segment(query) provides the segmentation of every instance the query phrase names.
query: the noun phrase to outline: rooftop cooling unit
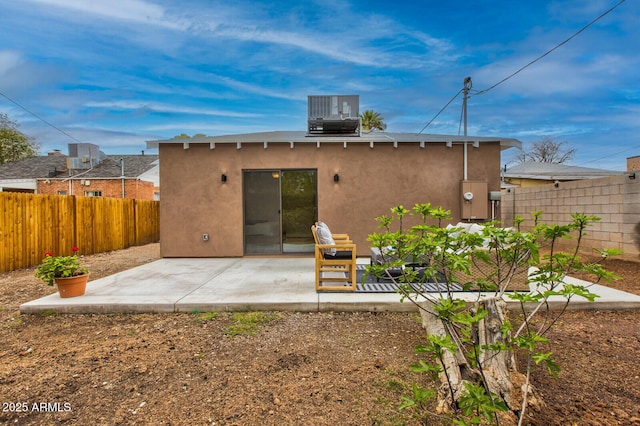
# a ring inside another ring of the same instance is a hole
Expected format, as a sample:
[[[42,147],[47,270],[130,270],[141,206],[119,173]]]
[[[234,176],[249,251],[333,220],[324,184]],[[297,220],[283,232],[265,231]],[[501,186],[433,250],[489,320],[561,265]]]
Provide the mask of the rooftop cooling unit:
[[[334,134],[358,136],[359,132],[359,95],[330,95],[326,96],[308,96],[308,135],[336,135]]]
[[[68,144],[69,152],[69,156],[67,159],[67,169],[89,169],[102,162],[105,157],[104,153],[101,152],[98,145],[87,143]]]

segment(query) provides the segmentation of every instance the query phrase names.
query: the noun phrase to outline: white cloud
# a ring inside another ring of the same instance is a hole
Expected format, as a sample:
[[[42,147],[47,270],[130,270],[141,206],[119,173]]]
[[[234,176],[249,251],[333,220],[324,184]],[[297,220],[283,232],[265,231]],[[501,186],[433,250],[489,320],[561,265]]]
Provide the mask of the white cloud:
[[[281,45],[285,45],[306,51],[315,54],[341,61],[368,66],[376,66],[380,65],[380,57],[369,49],[358,48],[341,37],[328,37],[317,34],[306,34],[298,32],[263,30],[255,28],[237,28],[228,28],[216,31],[215,35],[243,41],[248,41],[267,44],[272,43]]]
[[[500,92],[529,97],[536,97],[563,94],[574,95],[613,86],[618,83],[622,75],[626,73],[625,67],[627,61],[621,56],[614,54],[609,54],[587,59],[578,55],[564,55],[560,52],[554,56],[550,56],[523,70],[500,85],[495,90]],[[473,72],[474,89],[483,90],[500,81],[528,63],[531,59],[519,55],[489,65]]]
[[[292,93],[289,91],[284,91],[279,88],[272,88],[262,85],[258,85],[247,83],[229,78],[224,76],[217,76],[211,75],[211,78],[214,78],[221,82],[227,87],[239,91],[239,92],[255,94],[279,99],[300,100],[301,98],[299,94]]]
[[[26,0],[65,11],[64,19],[86,23],[86,15],[125,23],[146,24],[181,31],[184,37],[200,37],[217,48],[238,49],[242,48],[220,42],[224,40],[246,43],[259,43],[265,46],[283,46],[321,57],[360,66],[399,68],[412,68],[449,62],[456,57],[448,40],[437,38],[419,31],[403,27],[397,22],[381,15],[369,14],[365,11],[352,9],[341,4],[323,5],[323,12],[314,17],[314,24],[309,26],[301,25],[293,11],[275,19],[269,15],[269,8],[260,9],[261,5],[233,4],[188,4],[174,10],[143,0],[114,1],[110,0]],[[136,28],[136,35],[132,40],[159,50],[166,50],[167,46],[176,42],[162,33],[149,34]],[[390,49],[391,39],[394,45]],[[417,47],[419,52],[413,52]]]
[[[105,101],[101,102],[89,102],[85,104],[89,108],[101,108],[109,110],[146,110],[156,112],[201,115],[208,115],[230,117],[235,117],[248,118],[262,116],[258,114],[243,113],[221,110],[210,109],[203,107],[189,107],[169,105],[155,102],[135,101]]]
[[[30,0],[35,2],[60,8],[67,9],[108,19],[155,25],[175,29],[184,29],[184,23],[174,20],[169,19],[163,7],[141,0],[128,0],[124,1],[102,0]]]
[[[20,65],[23,61],[22,55],[18,52],[13,50],[0,50],[0,76],[5,74],[12,69],[13,69]]]
[[[448,61],[455,57],[451,43],[446,39],[441,39],[404,26],[388,17],[369,13],[365,10],[354,10],[346,6],[346,2],[328,3],[318,6],[317,12],[310,12],[303,18],[298,17],[295,9],[275,18],[256,7],[249,16],[244,10],[225,8],[221,19],[205,14],[203,18],[195,14],[190,17],[197,34],[210,41],[222,39],[227,39],[232,41],[281,46],[306,53],[308,60],[312,61],[315,56],[356,65],[380,68],[414,68],[435,62],[440,63]],[[280,53],[288,56],[289,51]]]
[[[239,134],[250,133],[274,130],[263,125],[247,125],[224,123],[219,124],[208,122],[183,122],[177,123],[147,126],[143,129],[145,132],[156,133],[160,133],[166,136],[158,136],[157,139],[169,139],[176,135],[183,133],[191,134],[202,133],[211,136],[226,134]]]

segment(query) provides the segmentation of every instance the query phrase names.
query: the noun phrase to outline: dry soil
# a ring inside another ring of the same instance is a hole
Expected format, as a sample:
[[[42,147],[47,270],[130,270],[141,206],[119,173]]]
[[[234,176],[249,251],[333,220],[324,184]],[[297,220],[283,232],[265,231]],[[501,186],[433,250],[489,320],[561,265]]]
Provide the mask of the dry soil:
[[[33,268],[0,275],[0,424],[34,425],[49,424],[108,425],[387,425],[450,424],[450,419],[432,411],[397,410],[403,395],[410,395],[413,382],[432,387],[427,377],[411,372],[410,365],[418,361],[414,346],[425,342],[418,314],[396,313],[218,313],[110,315],[20,315],[18,305],[56,291],[33,277]],[[528,419],[530,425],[640,425],[640,312],[567,312],[549,336],[549,345],[562,369],[557,380],[540,368],[534,369],[533,382],[547,406]],[[95,279],[159,258],[159,245],[153,244],[109,253],[87,256],[83,259]],[[610,285],[640,295],[640,263],[614,260],[608,266],[625,278]]]

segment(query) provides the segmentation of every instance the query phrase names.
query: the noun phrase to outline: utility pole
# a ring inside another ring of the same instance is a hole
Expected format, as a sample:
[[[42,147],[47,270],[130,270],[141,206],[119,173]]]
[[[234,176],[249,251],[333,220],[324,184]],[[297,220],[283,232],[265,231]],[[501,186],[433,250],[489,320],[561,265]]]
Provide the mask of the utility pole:
[[[472,86],[472,82],[471,77],[465,77],[463,84],[463,111],[464,129],[464,133],[465,141],[463,146],[464,148],[464,162],[463,179],[466,181],[468,177],[467,169],[467,143],[466,139],[467,135],[467,102],[469,95],[470,90]]]

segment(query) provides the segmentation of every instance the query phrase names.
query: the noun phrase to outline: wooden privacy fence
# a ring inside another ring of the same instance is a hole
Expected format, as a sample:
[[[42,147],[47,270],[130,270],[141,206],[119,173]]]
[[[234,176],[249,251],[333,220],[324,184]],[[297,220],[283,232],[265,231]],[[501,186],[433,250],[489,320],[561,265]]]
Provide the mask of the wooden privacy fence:
[[[85,255],[127,248],[159,241],[159,201],[49,195],[0,192],[0,273],[36,265],[40,263],[45,252],[51,252],[57,255],[65,255],[72,254],[72,247],[78,247],[78,254]]]

